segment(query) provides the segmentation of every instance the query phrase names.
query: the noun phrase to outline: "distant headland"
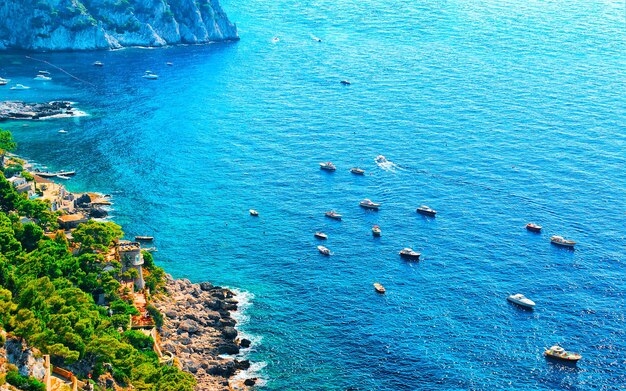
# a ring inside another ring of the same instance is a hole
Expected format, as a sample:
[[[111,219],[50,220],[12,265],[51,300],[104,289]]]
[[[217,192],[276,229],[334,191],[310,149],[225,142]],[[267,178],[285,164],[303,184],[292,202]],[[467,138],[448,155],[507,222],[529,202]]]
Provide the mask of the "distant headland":
[[[236,25],[231,23],[217,0],[47,0],[28,2],[0,2],[0,19],[4,21],[0,27],[0,50],[57,51],[114,49],[133,46],[157,47],[180,44],[198,44],[239,39]]]

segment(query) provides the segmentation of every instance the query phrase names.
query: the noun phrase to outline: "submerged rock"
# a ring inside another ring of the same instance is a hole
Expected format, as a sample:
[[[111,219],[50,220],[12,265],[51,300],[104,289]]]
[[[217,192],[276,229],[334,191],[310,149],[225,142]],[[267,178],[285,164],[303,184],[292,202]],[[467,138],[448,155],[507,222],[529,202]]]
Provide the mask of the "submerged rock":
[[[238,39],[237,28],[228,19],[217,0],[129,0],[121,1],[99,0],[49,0],[40,2],[17,1],[0,2],[0,18],[3,22],[0,26],[0,49],[20,49],[40,51],[109,49],[130,46],[161,46],[177,44],[193,44]]]

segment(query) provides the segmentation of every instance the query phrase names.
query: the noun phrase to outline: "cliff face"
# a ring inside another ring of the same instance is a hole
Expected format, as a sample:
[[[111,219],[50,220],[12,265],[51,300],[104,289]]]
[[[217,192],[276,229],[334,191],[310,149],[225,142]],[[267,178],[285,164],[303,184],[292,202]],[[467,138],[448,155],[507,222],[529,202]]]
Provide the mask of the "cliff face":
[[[109,49],[130,46],[161,46],[175,44],[189,44],[238,39],[236,26],[230,22],[221,7],[218,0],[20,0],[20,1],[0,1],[0,49],[20,49],[40,51]]]

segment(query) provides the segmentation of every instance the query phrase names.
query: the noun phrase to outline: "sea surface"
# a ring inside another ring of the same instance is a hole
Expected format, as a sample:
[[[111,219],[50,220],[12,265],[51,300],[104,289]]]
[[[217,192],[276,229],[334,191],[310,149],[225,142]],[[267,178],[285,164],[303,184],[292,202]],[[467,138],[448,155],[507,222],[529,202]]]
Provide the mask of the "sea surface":
[[[71,100],[91,115],[83,118],[1,123],[0,127],[11,129],[19,143],[19,154],[53,170],[74,169],[78,174],[66,183],[69,190],[102,192],[113,195],[112,218],[123,226],[127,236],[154,235],[157,263],[174,276],[239,288],[248,300],[239,329],[254,340],[253,348],[246,352],[266,390],[424,390],[617,389],[626,387],[626,16],[624,1],[423,1],[300,1],[222,0],[223,7],[240,29],[241,42],[199,46],[95,52],[0,56],[0,75],[13,81],[0,89],[0,98],[30,101]],[[545,360],[543,349],[557,343],[584,356],[576,368]],[[512,293],[523,293],[538,304],[534,312],[525,311],[505,301]],[[574,252],[551,245],[548,238],[556,233],[577,242]],[[326,231],[332,257],[319,255],[314,231]],[[406,246],[422,253],[421,262],[406,262],[397,255]],[[362,210],[357,203],[364,197],[383,204],[379,212]],[[423,203],[439,211],[433,220],[414,213]],[[527,232],[523,227],[531,220],[545,227],[540,235]],[[31,80],[39,69],[52,72],[51,82]],[[333,174],[319,170],[318,162],[333,161],[338,168]],[[333,209],[345,216],[340,223],[324,217],[324,212]],[[33,87],[26,92],[7,89],[16,82]],[[383,237],[373,239],[370,228],[380,224]],[[147,69],[161,76],[154,81],[141,78]],[[385,296],[373,291],[374,281],[387,287]],[[349,173],[353,165],[367,170],[363,177]],[[378,154],[388,158],[386,165],[374,162]],[[249,208],[259,210],[259,218],[249,216]],[[96,59],[106,64],[100,69],[91,65]]]

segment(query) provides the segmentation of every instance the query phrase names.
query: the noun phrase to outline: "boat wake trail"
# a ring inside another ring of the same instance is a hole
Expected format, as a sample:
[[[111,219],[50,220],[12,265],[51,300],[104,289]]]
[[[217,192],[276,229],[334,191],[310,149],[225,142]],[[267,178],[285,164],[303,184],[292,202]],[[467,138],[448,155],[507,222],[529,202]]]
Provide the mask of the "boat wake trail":
[[[385,171],[392,172],[400,171],[405,169],[402,166],[398,165],[393,162],[386,159],[383,155],[378,155],[374,160],[378,167]]]

